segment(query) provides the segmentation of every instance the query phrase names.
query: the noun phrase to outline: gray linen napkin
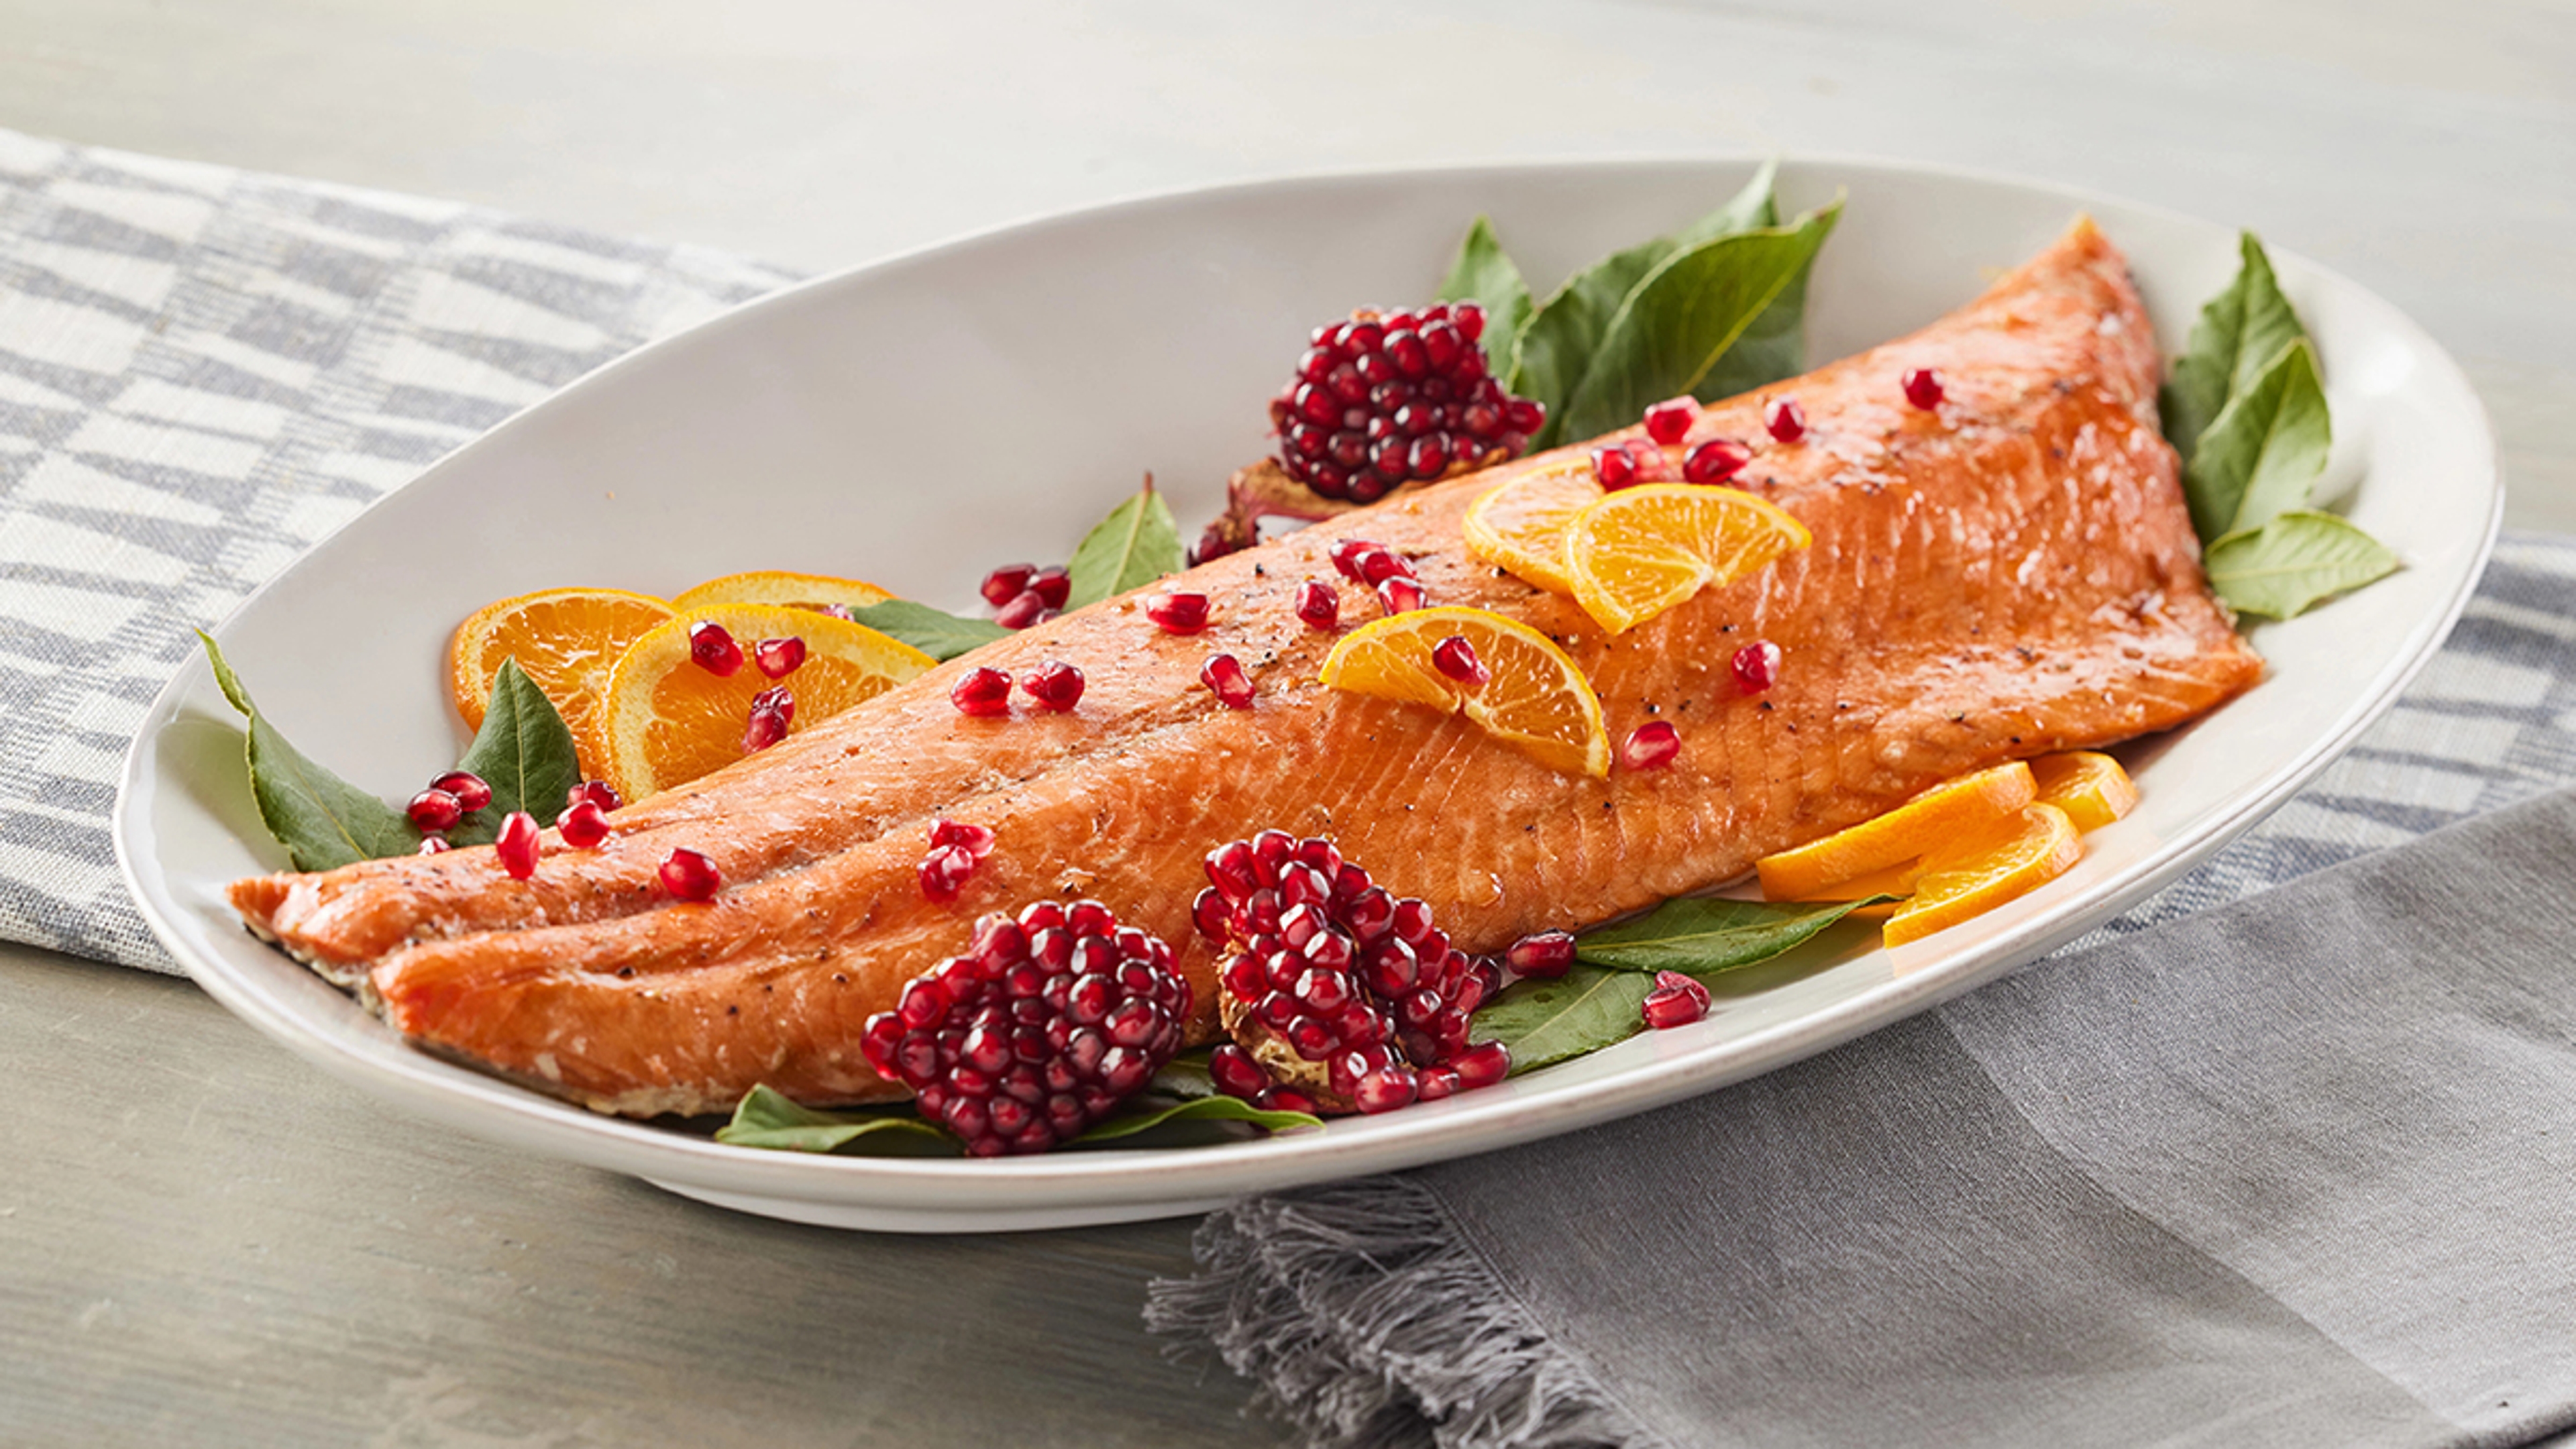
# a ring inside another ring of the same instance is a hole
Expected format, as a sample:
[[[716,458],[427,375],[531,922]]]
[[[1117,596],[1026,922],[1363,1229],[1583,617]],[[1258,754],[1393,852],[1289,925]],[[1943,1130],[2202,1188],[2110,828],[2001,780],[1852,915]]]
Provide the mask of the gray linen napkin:
[[[718,253],[604,236],[445,202],[58,143],[0,130],[0,936],[151,969],[175,970],[134,911],[114,867],[108,820],[120,759],[144,708],[195,647],[189,628],[215,623],[305,548],[450,450],[638,343],[708,317],[792,279],[788,273]]]
[[[2308,876],[2267,893],[2064,955],[1844,1048],[1694,1101],[1578,1134],[1413,1173],[1255,1199],[1213,1215],[1199,1233],[1200,1277],[1155,1285],[1148,1321],[1213,1346],[1318,1443],[1363,1445],[2175,1444],[2508,1445],[2576,1423],[2576,934],[2576,791],[2560,791]]]

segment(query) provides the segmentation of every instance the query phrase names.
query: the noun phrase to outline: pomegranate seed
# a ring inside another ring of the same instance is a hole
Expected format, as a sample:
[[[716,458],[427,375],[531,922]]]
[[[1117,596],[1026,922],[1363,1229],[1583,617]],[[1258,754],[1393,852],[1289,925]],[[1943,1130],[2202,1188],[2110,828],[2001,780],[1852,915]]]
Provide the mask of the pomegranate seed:
[[[1659,971],[1655,979],[1657,983],[1642,1002],[1642,1015],[1648,1027],[1660,1030],[1688,1024],[1705,1018],[1710,1004],[1710,996],[1706,987],[1689,976],[1674,971]]]
[[[1256,688],[1241,662],[1231,653],[1218,653],[1207,658],[1199,678],[1226,707],[1239,710],[1251,708],[1255,698]]]
[[[435,835],[428,835],[421,840],[416,853],[422,855],[431,855],[445,852],[451,848],[450,843],[445,838]]]
[[[1317,1105],[1311,1097],[1290,1087],[1279,1086],[1270,1088],[1254,1099],[1255,1105],[1266,1110],[1308,1113],[1315,1113]]]
[[[1062,661],[1048,661],[1024,677],[1020,686],[1044,707],[1057,712],[1070,711],[1076,706],[1085,688],[1085,677],[1080,669]]]
[[[1381,1113],[1410,1105],[1418,1098],[1418,1077],[1413,1068],[1394,1066],[1371,1073],[1359,1081],[1352,1095],[1360,1111],[1369,1114]]]
[[[1267,1073],[1239,1046],[1229,1043],[1216,1047],[1210,1054],[1210,1074],[1219,1090],[1228,1095],[1248,1100],[1255,1098],[1272,1085]]]
[[[961,676],[951,690],[951,701],[959,711],[971,717],[992,717],[1008,714],[1012,682],[1009,675],[1001,670],[989,667],[978,667]]]
[[[1902,378],[1903,391],[1909,403],[1917,409],[1928,411],[1937,409],[1945,398],[1945,387],[1940,375],[1935,369],[1919,368],[1906,371]]]
[[[443,791],[455,797],[463,811],[470,814],[490,804],[492,797],[491,787],[483,779],[469,771],[457,770],[441,775],[431,782],[430,788]]]
[[[1187,562],[1194,567],[1239,551],[1248,545],[1229,536],[1215,525],[1211,525],[1189,551]]]
[[[1544,427],[1548,412],[1544,404],[1531,399],[1513,398],[1504,407],[1505,426],[1514,434],[1534,435]]]
[[[533,875],[539,859],[539,828],[533,816],[524,811],[514,811],[506,816],[495,843],[496,852],[506,873],[513,879],[524,880]]]
[[[936,820],[929,833],[929,843],[934,849],[952,847],[964,848],[973,858],[979,861],[991,852],[995,839],[994,832],[989,828],[943,819]]]
[[[1749,464],[1753,456],[1751,449],[1741,442],[1731,439],[1720,438],[1706,441],[1692,448],[1684,459],[1683,472],[1686,481],[1697,484],[1714,484],[1733,477]]]
[[[1657,444],[1668,447],[1680,444],[1699,412],[1696,403],[1688,397],[1678,397],[1649,406],[1645,411],[1643,420],[1646,431]]]
[[[1625,769],[1641,771],[1661,769],[1669,766],[1680,752],[1681,744],[1677,730],[1668,721],[1654,720],[1640,726],[1629,734],[1622,746],[1621,761]]]
[[[1358,581],[1372,588],[1392,577],[1416,578],[1412,564],[1391,550],[1380,548],[1359,556],[1355,562]]]
[[[673,850],[659,868],[658,877],[667,893],[682,902],[703,902],[712,899],[720,887],[721,877],[717,868],[706,855],[691,849],[679,848]]]
[[[1427,602],[1427,595],[1421,584],[1411,577],[1399,576],[1388,578],[1377,586],[1376,592],[1386,614],[1397,614],[1423,608]]]
[[[917,873],[920,888],[925,898],[934,902],[944,903],[955,900],[966,881],[974,872],[978,863],[976,856],[964,845],[949,845],[933,849],[920,862]]]
[[[1508,948],[1505,958],[1513,972],[1520,976],[1550,979],[1564,976],[1575,962],[1577,946],[1574,936],[1564,930],[1548,930],[1525,936]]]
[[[623,801],[614,787],[604,780],[586,780],[568,789],[566,802],[568,806],[586,801],[597,804],[603,812],[614,811],[622,806]]]
[[[407,804],[406,813],[412,824],[422,832],[437,832],[452,828],[462,817],[464,810],[456,796],[444,790],[433,787],[416,794]]]
[[[1210,608],[1208,595],[1192,592],[1175,592],[1151,595],[1147,601],[1146,612],[1149,619],[1165,632],[1177,635],[1192,635],[1202,632],[1208,625]]]
[[[1486,324],[1486,314],[1481,305],[1473,302],[1457,302],[1450,305],[1449,320],[1469,343],[1479,341]]]
[[[1776,682],[1784,653],[1777,644],[1767,640],[1757,640],[1738,648],[1732,659],[1732,671],[1741,690],[1748,695],[1761,694]]]
[[[738,672],[743,662],[742,652],[728,631],[716,623],[702,620],[691,625],[689,635],[692,659],[698,666],[719,677],[729,677]]]
[[[1794,397],[1781,396],[1770,400],[1764,407],[1763,416],[1766,429],[1775,441],[1786,444],[1798,442],[1806,434],[1807,424],[1803,409]]]
[[[1015,631],[1025,629],[1045,620],[1051,612],[1042,595],[1032,587],[1023,591],[1002,606],[995,615],[995,622],[1002,627]]]
[[[560,836],[566,845],[579,849],[591,849],[601,844],[612,833],[605,810],[594,802],[585,800],[569,806],[558,815],[556,823]]]
[[[790,713],[767,700],[766,690],[761,697],[756,697],[749,711],[742,743],[743,754],[756,754],[783,741],[789,733]]]
[[[1369,582],[1361,578],[1359,560],[1369,553],[1383,551],[1383,546],[1372,541],[1358,538],[1345,538],[1333,544],[1330,551],[1331,560],[1339,573],[1356,582]]]
[[[998,607],[1006,604],[1028,588],[1037,571],[1035,566],[1030,564],[1011,564],[995,569],[986,577],[981,586],[982,597],[991,605]]]
[[[799,668],[807,656],[807,646],[801,637],[791,636],[786,638],[762,639],[755,644],[753,655],[756,666],[764,676],[773,680],[780,679]]]
[[[1593,449],[1590,456],[1598,483],[1606,491],[1618,491],[1634,485],[1638,480],[1635,459],[1625,448],[1613,445]]]
[[[1329,631],[1337,627],[1340,603],[1337,591],[1319,580],[1308,580],[1300,587],[1295,608],[1298,617],[1312,628]]]
[[[1038,570],[1027,586],[1039,595],[1048,609],[1063,609],[1069,599],[1070,587],[1069,571],[1061,566],[1049,566]]]
[[[1491,680],[1491,670],[1482,663],[1471,643],[1462,636],[1451,636],[1438,642],[1433,648],[1432,657],[1435,666],[1442,675],[1465,686],[1472,691],[1483,689]]]

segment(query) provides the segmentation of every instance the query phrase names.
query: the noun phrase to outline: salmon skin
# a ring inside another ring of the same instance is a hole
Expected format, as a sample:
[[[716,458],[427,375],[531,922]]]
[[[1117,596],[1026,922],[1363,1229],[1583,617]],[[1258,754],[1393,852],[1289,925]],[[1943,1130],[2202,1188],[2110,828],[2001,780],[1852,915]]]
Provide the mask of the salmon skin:
[[[2263,667],[2207,592],[2172,453],[2155,422],[2160,357],[2122,257],[2087,219],[1970,305],[1914,335],[1712,408],[1702,432],[1760,441],[1763,400],[1792,394],[1809,419],[1802,442],[1764,447],[1735,483],[1796,515],[1814,544],[1610,640],[1575,606],[1467,555],[1460,520],[1474,498],[1536,457],[1435,485],[1199,567],[1175,584],[1210,596],[1214,623],[1196,638],[1161,634],[1131,593],[1021,632],[705,778],[619,810],[600,849],[567,850],[550,830],[533,879],[509,880],[488,846],[237,881],[229,897],[250,927],[362,997],[417,1044],[610,1114],[724,1111],[757,1082],[818,1106],[902,1096],[864,1063],[861,1028],[912,976],[965,947],[975,917],[1043,897],[1092,896],[1175,945],[1196,990],[1195,1040],[1214,1036],[1214,956],[1189,921],[1207,850],[1266,827],[1330,836],[1393,893],[1423,897],[1462,950],[1493,951],[1536,929],[1582,927],[1743,875],[1755,859],[1873,817],[1936,782],[2015,758],[2108,744],[2187,721],[2255,683]],[[1409,557],[1433,602],[1489,607],[1557,638],[1597,686],[1613,741],[1653,718],[1678,725],[1684,748],[1671,768],[1594,779],[1552,770],[1453,715],[1324,689],[1317,674],[1332,637],[1299,621],[1293,596],[1311,578],[1342,588],[1345,618],[1375,617],[1374,598],[1337,577],[1327,550],[1356,535]],[[964,669],[1025,670],[1061,658],[1089,676],[1078,710],[970,719],[947,696]],[[926,901],[915,872],[940,817],[990,827],[997,845],[954,903]],[[655,888],[658,864],[683,845],[710,856],[726,884],[711,904],[675,903]],[[1260,689],[1253,709],[1223,708],[1197,678],[1217,650],[1242,659]],[[1733,650],[1758,637],[1785,651],[1776,684],[1754,699],[1730,682]],[[1914,367],[1939,368],[1948,396],[1935,412],[1909,406],[1898,379]]]

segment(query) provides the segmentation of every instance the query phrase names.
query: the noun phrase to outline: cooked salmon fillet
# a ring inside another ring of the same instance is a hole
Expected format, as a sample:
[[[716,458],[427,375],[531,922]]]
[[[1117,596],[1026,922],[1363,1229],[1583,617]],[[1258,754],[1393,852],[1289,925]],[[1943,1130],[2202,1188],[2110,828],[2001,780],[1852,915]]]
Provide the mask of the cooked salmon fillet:
[[[2206,589],[2176,467],[2155,420],[2160,357],[2121,256],[2087,220],[2061,239],[1973,303],[1914,335],[1711,409],[1701,432],[1760,440],[1763,398],[1794,394],[1810,421],[1802,443],[1764,447],[1736,484],[1781,505],[1813,532],[1813,546],[1609,640],[1577,607],[1468,556],[1460,517],[1476,496],[1534,458],[1420,490],[1196,569],[1175,585],[1209,595],[1215,622],[1197,638],[1161,634],[1134,595],[1110,599],[996,643],[712,776],[617,811],[605,846],[571,851],[550,833],[534,879],[507,879],[488,847],[238,881],[230,899],[251,927],[364,997],[416,1043],[614,1114],[724,1111],[757,1082],[814,1105],[900,1096],[862,1060],[861,1026],[915,974],[964,947],[976,916],[1045,896],[1089,895],[1177,945],[1198,994],[1197,1038],[1214,1034],[1213,956],[1189,926],[1205,851],[1265,827],[1328,835],[1394,893],[1423,897],[1462,949],[1488,951],[1538,928],[1585,926],[1742,875],[1755,859],[1874,816],[1938,781],[2017,757],[2108,744],[2186,721],[2255,683],[2262,668]],[[1316,676],[1332,637],[1303,625],[1291,605],[1308,578],[1341,586],[1345,619],[1375,617],[1375,600],[1339,579],[1326,554],[1342,536],[1372,538],[1410,557],[1432,600],[1499,610],[1558,639],[1597,686],[1613,741],[1653,717],[1679,726],[1684,747],[1672,768],[1596,779],[1554,771],[1455,716],[1325,689]],[[1089,676],[1078,710],[969,719],[947,697],[960,672],[987,664],[1016,674],[1061,658]],[[928,902],[915,879],[932,822],[943,817],[991,827],[997,847],[954,904]],[[726,882],[711,904],[675,904],[656,888],[657,865],[682,845],[708,854]],[[1237,654],[1261,691],[1252,710],[1222,708],[1197,677],[1215,651]],[[1785,651],[1777,684],[1749,699],[1729,679],[1733,649],[1757,637]],[[1938,367],[1948,396],[1936,413],[1910,407],[1897,380],[1912,367]]]

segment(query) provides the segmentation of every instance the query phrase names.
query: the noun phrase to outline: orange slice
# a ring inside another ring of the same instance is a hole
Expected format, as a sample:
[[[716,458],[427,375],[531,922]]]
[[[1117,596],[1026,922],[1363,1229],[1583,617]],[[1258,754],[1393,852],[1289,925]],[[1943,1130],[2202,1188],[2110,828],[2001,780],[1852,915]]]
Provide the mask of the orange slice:
[[[1564,538],[1575,516],[1605,496],[1587,459],[1572,459],[1522,473],[1483,494],[1469,509],[1462,523],[1469,552],[1541,588],[1563,595],[1573,594],[1574,583],[1564,566]]]
[[[503,660],[513,658],[562,714],[574,738],[585,776],[597,777],[604,758],[598,727],[599,709],[613,665],[635,640],[671,618],[672,608],[660,599],[621,590],[561,587],[500,600],[471,615],[456,630],[449,650],[449,685],[453,702],[469,727],[480,729],[492,680]]]
[[[744,758],[743,741],[754,695],[774,686],[786,687],[795,703],[790,732],[801,732],[934,667],[929,655],[866,627],[827,615],[776,606],[720,604],[678,611],[665,623],[638,638],[618,661],[604,690],[601,720],[605,776],[628,801],[641,799]],[[716,676],[692,660],[689,630],[701,621],[726,628],[745,657],[731,676]],[[779,680],[768,679],[750,658],[759,639],[802,637],[808,650],[802,665]]]
[[[671,602],[674,609],[685,610],[720,604],[756,604],[817,610],[830,605],[865,607],[894,597],[890,592],[865,581],[823,575],[775,571],[756,571],[728,575],[702,583],[677,595]]]
[[[2037,801],[2062,808],[2081,832],[2089,832],[2124,817],[2140,799],[2137,787],[2114,758],[2097,752],[2071,752],[2041,757],[2030,762],[2038,788]]]
[[[1594,620],[1616,635],[1692,599],[1702,588],[1733,582],[1812,542],[1809,532],[1784,510],[1740,490],[1689,484],[1646,484],[1610,494],[1580,512],[1566,528],[1564,561],[1575,599]]]
[[[1485,731],[1562,771],[1600,777],[1608,772],[1610,749],[1597,695],[1572,659],[1544,635],[1510,618],[1479,608],[1446,606],[1408,611],[1374,620],[1345,636],[1326,657],[1320,677],[1327,687],[1427,706],[1445,712],[1461,712]],[[1492,676],[1482,688],[1470,690],[1438,672],[1432,652],[1445,638],[1464,637]]]
[[[1982,836],[1933,854],[1915,883],[1914,894],[1884,923],[1884,940],[1891,947],[1911,942],[2008,902],[2072,869],[2083,853],[2078,831],[2066,812],[2051,804],[2033,803]]]
[[[1829,888],[1930,855],[1964,837],[1970,837],[2033,803],[2038,789],[2028,764],[2013,762],[1946,782],[1877,817],[1801,847],[1760,859],[1755,865],[1766,897],[1773,900],[1814,899]]]

